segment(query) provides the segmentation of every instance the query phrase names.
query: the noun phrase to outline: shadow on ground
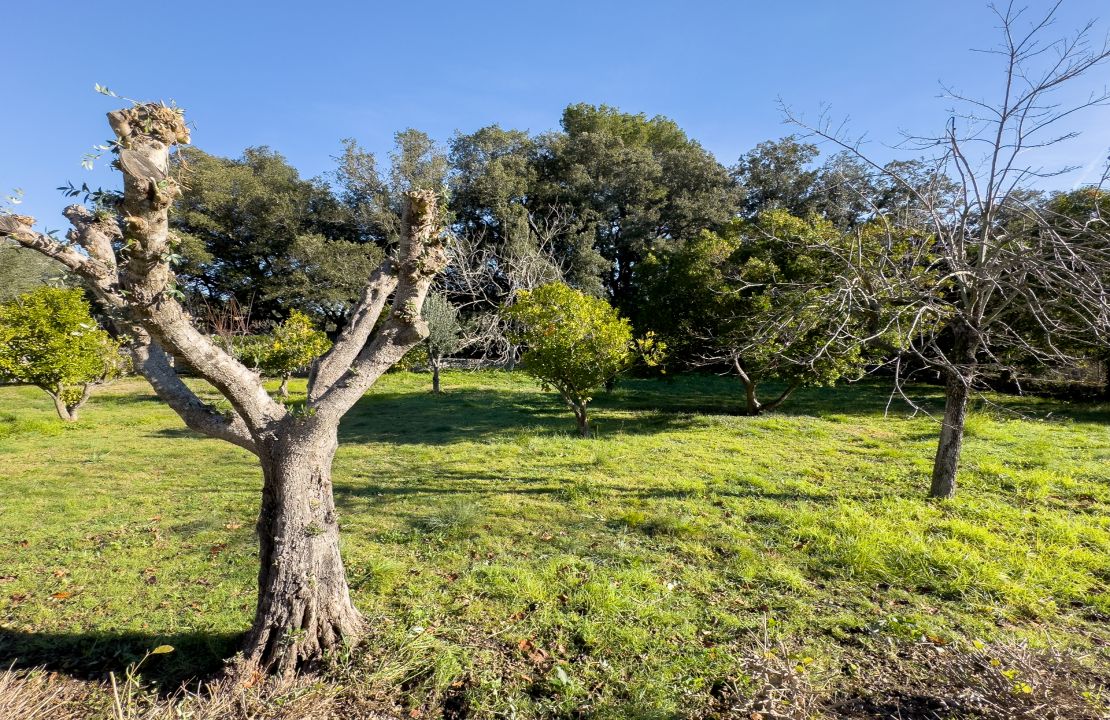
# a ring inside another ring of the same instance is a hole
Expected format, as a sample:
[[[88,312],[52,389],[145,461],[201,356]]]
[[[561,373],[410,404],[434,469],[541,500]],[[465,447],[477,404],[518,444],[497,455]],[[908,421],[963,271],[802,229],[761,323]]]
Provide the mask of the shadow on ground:
[[[151,650],[162,645],[170,645],[175,649],[172,653],[150,656],[141,666],[142,677],[164,691],[173,691],[185,682],[214,674],[223,667],[224,660],[234,654],[240,635],[208,632],[169,633],[165,634],[132,632],[116,633],[104,632],[71,633],[25,632],[0,627],[0,667],[42,668],[85,679],[102,679],[111,671],[119,678]]]

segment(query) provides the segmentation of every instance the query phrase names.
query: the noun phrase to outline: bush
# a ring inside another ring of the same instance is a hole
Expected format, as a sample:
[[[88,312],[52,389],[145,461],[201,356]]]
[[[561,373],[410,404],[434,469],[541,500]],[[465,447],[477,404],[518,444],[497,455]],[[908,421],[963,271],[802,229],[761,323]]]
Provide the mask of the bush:
[[[31,384],[41,388],[53,398],[57,412],[64,421],[76,420],[78,410],[88,398],[93,385],[118,375],[123,365],[119,352],[119,344],[100,328],[90,312],[90,308],[80,289],[62,289],[43,286],[0,306],[0,379]]]
[[[555,388],[575,414],[580,435],[589,435],[587,408],[594,392],[627,368],[633,359],[635,346],[629,322],[603,299],[588,296],[561,283],[552,283],[519,294],[516,303],[506,311],[507,316],[521,326],[516,339],[527,348],[521,360],[524,370],[540,381],[545,389]]]

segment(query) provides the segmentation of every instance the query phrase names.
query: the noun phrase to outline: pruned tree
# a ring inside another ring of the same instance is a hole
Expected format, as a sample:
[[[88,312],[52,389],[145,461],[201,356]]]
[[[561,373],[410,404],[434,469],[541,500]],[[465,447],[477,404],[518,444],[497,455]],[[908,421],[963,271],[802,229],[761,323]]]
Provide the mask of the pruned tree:
[[[527,347],[521,361],[525,371],[539,380],[545,389],[554,388],[575,415],[580,436],[589,437],[588,406],[595,391],[628,367],[634,357],[634,343],[630,323],[603,299],[588,296],[562,283],[549,283],[533,290],[520,292],[505,314],[520,324],[519,341]]]
[[[351,600],[339,548],[339,525],[330,475],[340,419],[385,371],[428,334],[420,312],[429,286],[444,264],[443,231],[436,193],[422,189],[406,194],[398,246],[392,256],[366,279],[363,295],[331,349],[313,367],[303,408],[291,409],[269,397],[259,377],[198,329],[179,303],[168,258],[173,245],[167,212],[181,190],[169,171],[171,149],[191,140],[182,110],[160,104],[135,104],[108,114],[114,137],[115,164],[123,174],[123,190],[111,212],[93,214],[78,204],[65,210],[73,226],[66,243],[34,230],[30,217],[0,217],[0,233],[55,259],[80,276],[134,338],[131,349],[136,367],[190,428],[247,449],[258,457],[264,475],[257,529],[260,546],[260,570],[255,620],[242,645],[246,667],[287,675],[345,643],[356,641],[364,631],[364,621]],[[233,410],[224,413],[202,401],[173,371],[166,352],[182,359],[226,398]]]
[[[444,357],[458,350],[463,345],[462,330],[458,316],[458,311],[441,292],[430,292],[425,299],[423,313],[430,331],[425,341],[429,365],[432,371],[433,393],[438,395],[441,391],[440,372]]]
[[[991,7],[1000,22],[1002,44],[986,53],[1002,61],[1000,96],[992,102],[945,89],[957,108],[942,134],[908,139],[931,157],[908,174],[908,165],[880,165],[865,153],[860,143],[824,117],[812,126],[786,109],[789,119],[854,155],[913,201],[917,211],[901,219],[876,211],[874,219],[890,239],[887,252],[868,270],[869,278],[844,278],[857,289],[861,312],[880,296],[898,311],[891,314],[891,329],[902,338],[914,363],[939,371],[945,382],[945,404],[929,495],[940,499],[954,497],[969,398],[979,384],[986,364],[1005,365],[1008,351],[1015,349],[1039,362],[1067,365],[1077,361],[1076,348],[1106,342],[1110,319],[1110,275],[1110,234],[1101,226],[1054,211],[1039,200],[1036,184],[1071,168],[1047,169],[1034,163],[1037,155],[1077,135],[1062,126],[1080,111],[1110,101],[1106,88],[1076,96],[1074,84],[1110,58],[1110,44],[1092,42],[1092,23],[1068,37],[1047,41],[1059,2],[1026,24],[1026,11],[1011,4]]]
[[[83,291],[77,288],[65,289],[42,286],[0,306],[0,378],[35,385],[52,397],[58,416],[65,421],[76,421],[80,409],[89,398],[94,386],[119,374],[122,368],[118,342],[97,325]]]

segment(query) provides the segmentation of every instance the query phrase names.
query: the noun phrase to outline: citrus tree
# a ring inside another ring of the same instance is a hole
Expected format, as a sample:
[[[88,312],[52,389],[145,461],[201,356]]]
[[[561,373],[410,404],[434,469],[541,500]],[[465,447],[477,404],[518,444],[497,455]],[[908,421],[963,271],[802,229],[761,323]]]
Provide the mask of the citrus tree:
[[[49,394],[54,401],[59,417],[66,421],[76,420],[78,411],[90,396],[92,386],[117,374],[122,369],[118,343],[100,328],[90,313],[90,308],[80,289],[63,289],[43,286],[0,306],[0,378],[35,385]]]
[[[516,303],[507,310],[508,317],[519,325],[518,341],[527,347],[522,357],[522,366],[526,372],[539,380],[545,389],[554,388],[575,414],[580,435],[586,438],[589,434],[587,408],[594,391],[628,367],[634,357],[635,346],[630,323],[603,299],[586,295],[562,283],[551,283],[518,294]]]
[[[288,397],[288,381],[294,372],[307,366],[316,358],[324,354],[332,346],[325,333],[315,328],[310,317],[301,311],[294,310],[287,319],[276,327],[261,348],[262,352],[260,367],[263,373],[282,378],[278,393],[282,397]]]

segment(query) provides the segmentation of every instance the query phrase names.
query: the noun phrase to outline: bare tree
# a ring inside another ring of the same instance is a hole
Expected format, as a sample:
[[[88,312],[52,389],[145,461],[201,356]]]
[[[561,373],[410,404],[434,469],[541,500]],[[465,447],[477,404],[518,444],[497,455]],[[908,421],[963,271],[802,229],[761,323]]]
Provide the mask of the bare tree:
[[[190,140],[182,111],[159,104],[135,104],[107,115],[115,136],[116,166],[122,171],[124,188],[117,206],[121,221],[111,212],[92,213],[79,204],[65,209],[73,227],[66,243],[32,229],[33,219],[14,215],[0,217],[0,233],[57,260],[81,277],[135,338],[131,350],[137,368],[190,428],[249,450],[260,459],[264,480],[257,530],[260,544],[259,590],[255,619],[243,646],[247,667],[287,675],[336,646],[357,640],[364,631],[364,621],[352,603],[339,550],[339,529],[330,476],[339,421],[381,374],[426,336],[427,328],[420,311],[430,284],[445,263],[442,227],[435,193],[415,190],[406,194],[399,247],[367,280],[365,292],[336,343],[316,364],[304,409],[295,411],[271,399],[258,376],[198,329],[175,298],[174,276],[168,261],[172,240],[168,227],[168,209],[180,190],[168,170],[171,149]],[[226,414],[203,402],[178,377],[167,360],[167,351],[185,361],[228,400],[234,409]],[[373,328],[389,302],[388,318],[375,333]]]
[[[933,468],[930,496],[950,499],[954,494],[969,397],[981,380],[985,364],[1006,364],[1005,353],[1019,353],[1042,363],[1075,364],[1079,359],[1075,349],[1105,341],[1110,326],[1110,235],[1106,227],[1051,212],[1051,205],[1040,201],[1037,185],[1074,168],[1047,169],[1033,164],[1030,158],[1078,134],[1060,128],[1082,110],[1106,103],[1110,95],[1105,88],[1080,97],[1059,92],[1110,59],[1110,44],[1092,42],[1093,24],[1089,23],[1074,34],[1049,42],[1046,38],[1060,3],[1026,24],[1026,11],[1013,5],[991,6],[1000,22],[1002,45],[985,53],[1001,59],[1004,67],[1000,97],[990,102],[945,89],[957,107],[944,132],[934,137],[908,137],[908,143],[932,156],[927,166],[918,165],[914,176],[902,172],[905,164],[879,165],[825,116],[814,126],[785,109],[789,119],[824,139],[836,143],[902,190],[917,206],[918,226],[907,227],[888,214],[876,213],[873,222],[887,237],[885,253],[855,265],[864,269],[849,279],[862,309],[879,298],[895,311],[889,315],[889,326],[904,340],[912,360],[939,371],[945,380],[945,409]],[[921,167],[931,168],[923,183]]]
[[[506,233],[510,239],[500,247],[493,247],[484,236],[465,234],[455,238],[448,248],[448,265],[442,277],[443,289],[465,319],[459,349],[470,348],[479,350],[485,358],[512,368],[515,364],[521,348],[512,340],[508,321],[502,312],[503,306],[521,290],[531,290],[548,283],[562,281],[567,273],[557,257],[556,246],[560,239],[575,227],[575,221],[568,209],[554,207],[541,214],[528,213],[523,207],[513,222],[507,223]]]

